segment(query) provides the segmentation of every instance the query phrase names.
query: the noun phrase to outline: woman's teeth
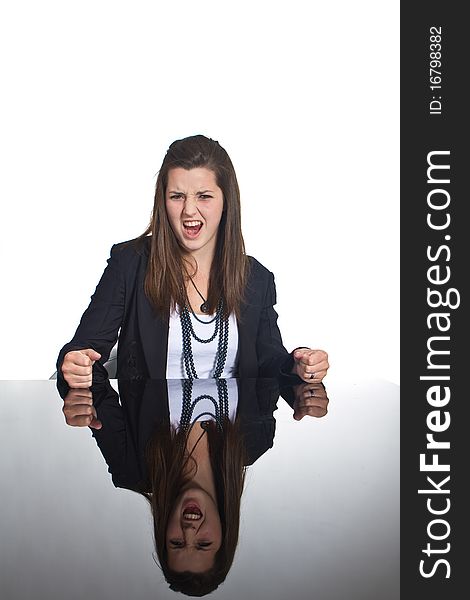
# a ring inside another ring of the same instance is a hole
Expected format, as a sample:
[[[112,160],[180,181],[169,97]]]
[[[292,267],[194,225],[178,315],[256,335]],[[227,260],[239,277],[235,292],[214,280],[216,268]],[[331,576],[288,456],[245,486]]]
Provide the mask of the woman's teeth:
[[[200,509],[195,505],[189,505],[184,508],[183,515],[184,518],[190,520],[198,520],[202,517],[202,513]]]
[[[183,512],[183,517],[188,520],[199,520],[201,517],[201,515],[196,513],[192,513],[186,512],[184,514]]]
[[[193,221],[187,221],[183,223],[184,227],[193,229],[194,228],[199,228],[202,226],[202,222],[197,220]]]

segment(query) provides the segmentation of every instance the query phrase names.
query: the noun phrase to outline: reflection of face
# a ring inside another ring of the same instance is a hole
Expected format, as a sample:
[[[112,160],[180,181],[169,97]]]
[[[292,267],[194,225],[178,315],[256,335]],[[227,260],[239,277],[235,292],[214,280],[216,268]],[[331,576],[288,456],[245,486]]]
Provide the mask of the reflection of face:
[[[214,565],[214,558],[222,543],[222,528],[216,502],[206,491],[201,488],[195,486],[187,489],[177,498],[175,507],[172,512],[169,520],[166,535],[166,544],[168,555],[168,565],[170,569],[179,572],[183,571],[202,572],[209,570]]]
[[[188,170],[181,168],[174,168],[169,170],[167,188],[165,198],[166,209],[171,226],[181,246],[190,253],[203,249],[213,252],[216,243],[218,227],[222,216],[224,199],[222,191],[217,185],[214,172],[206,168],[195,168]]]

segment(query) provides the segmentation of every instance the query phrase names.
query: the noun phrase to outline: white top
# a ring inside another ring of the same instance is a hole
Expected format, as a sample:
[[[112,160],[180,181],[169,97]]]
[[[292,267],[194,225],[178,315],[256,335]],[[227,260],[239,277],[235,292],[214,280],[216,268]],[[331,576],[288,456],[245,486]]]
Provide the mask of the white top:
[[[168,392],[170,419],[171,423],[177,427],[180,423],[182,410],[183,380],[172,380],[167,382],[168,388]],[[207,379],[193,379],[192,398],[193,401],[200,396],[205,395],[209,395],[213,398],[215,402],[218,402],[218,391],[215,379]],[[192,419],[199,421],[204,421],[213,420],[212,414],[214,414],[215,409],[214,402],[207,398],[201,398],[196,405],[193,412]],[[227,379],[228,403],[228,416],[231,421],[235,420],[238,401],[238,394],[237,379]]]
[[[173,311],[170,315],[168,344],[167,367],[166,375],[167,379],[181,379],[188,378],[188,374],[185,372],[182,349],[182,330],[178,311]],[[218,341],[218,335],[211,342],[203,344],[191,337],[191,341],[195,367],[198,378],[213,378],[216,364]],[[229,378],[234,377],[237,363],[238,337],[238,330],[236,318],[232,313],[229,318],[228,345],[226,362],[220,378]],[[202,339],[209,339],[214,332],[215,322],[206,324],[200,322],[190,313],[191,321],[196,335]],[[202,321],[211,321],[215,315],[201,315],[196,316]]]

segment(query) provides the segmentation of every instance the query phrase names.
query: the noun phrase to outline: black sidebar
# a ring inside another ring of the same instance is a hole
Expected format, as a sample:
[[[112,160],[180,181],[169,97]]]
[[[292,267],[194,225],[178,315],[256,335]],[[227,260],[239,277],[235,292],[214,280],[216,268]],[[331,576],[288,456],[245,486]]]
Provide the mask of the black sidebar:
[[[468,496],[466,491],[470,437],[467,432],[468,375],[468,265],[470,233],[467,207],[470,195],[468,190],[469,156],[467,142],[469,133],[468,70],[470,27],[463,14],[463,3],[429,1],[416,3],[401,2],[401,382],[401,598],[405,600],[419,598],[452,600],[467,595],[466,579],[470,574],[467,564]]]

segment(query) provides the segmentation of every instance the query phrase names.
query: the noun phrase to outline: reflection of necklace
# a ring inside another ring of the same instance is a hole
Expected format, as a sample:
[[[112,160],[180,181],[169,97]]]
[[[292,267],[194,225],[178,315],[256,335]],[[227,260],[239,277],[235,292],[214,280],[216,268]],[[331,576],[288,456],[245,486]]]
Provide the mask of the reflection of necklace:
[[[201,394],[192,401],[193,379],[185,379],[183,385],[182,412],[180,422],[180,427],[186,431],[202,416],[212,417],[216,422],[218,428],[222,430],[225,419],[229,419],[228,402],[228,392],[227,381],[224,379],[216,379],[217,393],[217,400],[209,394]],[[197,403],[206,398],[211,401],[214,407],[214,412],[208,411],[202,412],[195,417],[193,416]],[[204,425],[201,426],[205,429]]]
[[[203,296],[197,287],[191,276],[189,276],[190,281],[201,298],[203,302],[200,306],[200,308],[201,312],[205,314],[208,313],[209,309],[207,302],[207,301]]]

